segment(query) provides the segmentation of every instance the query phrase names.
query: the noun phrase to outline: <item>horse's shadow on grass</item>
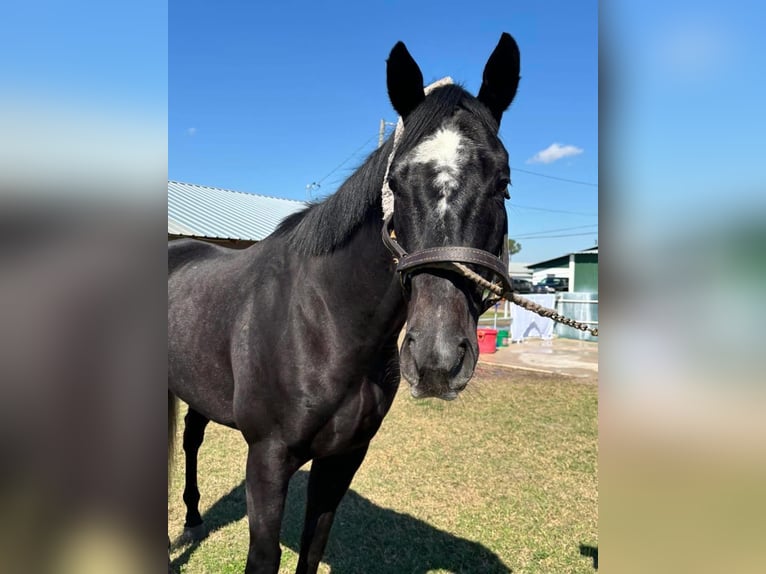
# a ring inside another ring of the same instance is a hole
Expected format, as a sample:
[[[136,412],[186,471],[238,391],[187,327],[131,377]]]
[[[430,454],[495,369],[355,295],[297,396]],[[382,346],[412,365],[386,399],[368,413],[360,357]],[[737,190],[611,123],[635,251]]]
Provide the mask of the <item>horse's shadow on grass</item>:
[[[598,571],[598,547],[588,545],[580,544],[580,554],[585,557],[589,557],[592,558],[593,564],[593,568]]]
[[[511,570],[491,551],[479,543],[458,537],[411,516],[378,506],[350,489],[343,500],[336,516],[323,561],[330,565],[333,574],[357,574],[361,572],[376,574],[398,574],[402,572],[424,574],[431,570],[442,569],[457,573],[510,574]],[[305,506],[305,494],[309,472],[299,471],[291,481],[281,535],[281,543],[298,553]],[[246,516],[245,490],[243,481],[213,505],[202,517],[210,533]],[[189,544],[172,563],[176,571],[186,564],[201,542]]]

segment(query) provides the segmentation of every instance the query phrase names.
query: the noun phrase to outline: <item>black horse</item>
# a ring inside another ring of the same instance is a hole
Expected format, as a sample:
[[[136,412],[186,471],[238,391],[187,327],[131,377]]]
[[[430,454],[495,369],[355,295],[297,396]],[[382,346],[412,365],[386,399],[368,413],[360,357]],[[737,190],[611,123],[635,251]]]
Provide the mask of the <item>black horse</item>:
[[[497,255],[502,252],[507,225],[504,203],[510,178],[508,155],[497,134],[501,117],[514,98],[519,80],[519,49],[511,36],[504,33],[485,66],[482,85],[476,98],[457,85],[442,86],[425,95],[421,71],[401,41],[394,46],[387,61],[387,87],[391,103],[403,121],[403,130],[378,150],[330,197],[285,220],[270,237],[241,252],[186,239],[169,244],[168,328],[169,432],[172,441],[176,396],[188,404],[183,442],[186,458],[186,534],[203,535],[196,475],[197,453],[209,420],[240,430],[247,443],[246,492],[250,539],[245,573],[277,573],[281,554],[279,537],[285,498],[290,477],[307,461],[312,460],[298,572],[317,572],[336,510],[394,398],[400,381],[400,367],[414,397],[455,398],[471,379],[478,356],[476,325],[484,305],[482,288],[446,266],[420,267],[400,278],[396,261],[380,236],[383,223],[382,187],[392,190],[395,208],[390,221],[398,244],[413,253],[446,246],[467,247]],[[406,321],[407,327],[400,354],[396,342]]]

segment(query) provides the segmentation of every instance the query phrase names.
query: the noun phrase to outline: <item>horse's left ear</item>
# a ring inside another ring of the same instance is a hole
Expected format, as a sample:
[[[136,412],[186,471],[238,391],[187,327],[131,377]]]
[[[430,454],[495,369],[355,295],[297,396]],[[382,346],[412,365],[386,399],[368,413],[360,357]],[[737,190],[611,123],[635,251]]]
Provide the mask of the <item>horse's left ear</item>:
[[[387,62],[387,89],[393,107],[404,120],[425,98],[422,73],[403,42],[399,41],[392,49]]]
[[[483,73],[483,80],[477,99],[486,105],[499,124],[504,112],[514,99],[520,78],[520,54],[518,46],[512,36],[507,33],[503,33],[495,49],[488,60]]]

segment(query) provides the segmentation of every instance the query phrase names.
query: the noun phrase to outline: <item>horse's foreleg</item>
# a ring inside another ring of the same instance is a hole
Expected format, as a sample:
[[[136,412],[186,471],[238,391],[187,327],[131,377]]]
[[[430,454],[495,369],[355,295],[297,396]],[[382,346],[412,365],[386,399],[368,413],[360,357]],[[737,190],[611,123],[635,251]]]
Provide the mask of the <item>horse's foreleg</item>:
[[[296,574],[312,574],[316,573],[324,552],[337,507],[348,489],[355,474],[365,457],[367,450],[367,444],[358,450],[313,461],[309,481],[305,522]]]
[[[249,445],[246,473],[246,484],[247,506],[250,535],[250,541],[245,574],[276,574],[279,570],[281,551],[279,540],[286,495],[290,478],[301,464],[293,459],[282,444],[274,443],[258,443]]]
[[[185,418],[185,424],[183,438],[183,446],[185,454],[185,486],[183,494],[183,499],[187,509],[184,530],[182,537],[184,541],[197,541],[203,539],[206,535],[206,530],[199,512],[199,505],[200,495],[197,482],[197,464],[198,452],[204,438],[204,432],[209,420],[203,415],[190,408]]]

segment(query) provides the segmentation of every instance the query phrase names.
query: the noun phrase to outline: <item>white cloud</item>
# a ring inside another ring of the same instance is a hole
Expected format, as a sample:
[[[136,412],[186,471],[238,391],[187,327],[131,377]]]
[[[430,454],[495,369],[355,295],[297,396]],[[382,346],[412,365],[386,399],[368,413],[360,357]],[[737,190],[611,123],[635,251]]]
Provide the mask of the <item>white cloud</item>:
[[[187,128],[186,133],[189,136],[194,136],[197,132],[197,128],[195,127],[189,127],[191,128]]]
[[[547,148],[537,153],[531,158],[526,161],[527,164],[538,163],[543,163],[548,164],[563,158],[574,156],[581,154],[585,150],[572,145],[562,145],[558,143],[553,143]]]

